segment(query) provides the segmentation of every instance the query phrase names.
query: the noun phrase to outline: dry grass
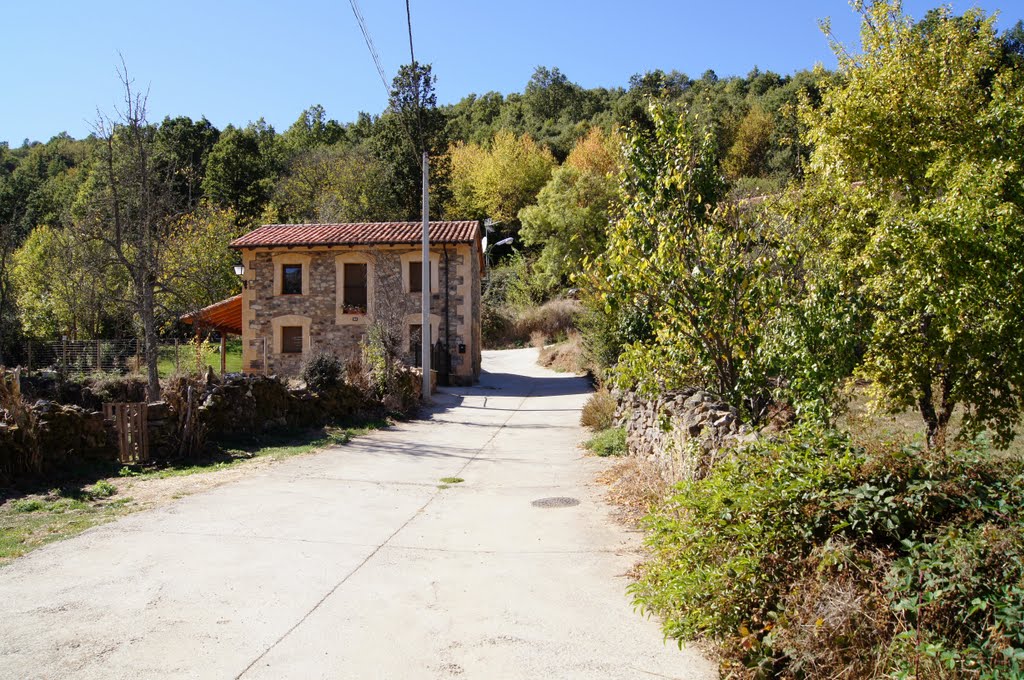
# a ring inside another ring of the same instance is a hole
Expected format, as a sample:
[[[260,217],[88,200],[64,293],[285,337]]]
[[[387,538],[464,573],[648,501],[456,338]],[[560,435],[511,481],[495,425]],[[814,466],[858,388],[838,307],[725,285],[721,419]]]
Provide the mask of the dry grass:
[[[631,527],[638,527],[642,518],[648,514],[652,508],[667,496],[672,486],[664,480],[655,466],[647,461],[632,456],[628,456],[602,473],[596,480],[607,487],[606,500],[616,508],[616,519]]]
[[[883,675],[886,667],[889,642],[900,627],[890,607],[881,578],[887,571],[891,558],[879,551],[857,551],[850,545],[836,543],[819,548],[808,559],[807,574],[793,585],[783,604],[788,624],[777,629],[777,648],[786,650],[792,672],[797,676],[829,678],[874,678]]]
[[[568,339],[563,342],[548,346],[541,345],[538,359],[538,363],[543,366],[559,372],[571,373],[579,375],[586,374],[588,370],[583,351],[582,337],[576,332],[570,332]]]
[[[615,412],[617,405],[616,400],[606,388],[602,387],[595,391],[584,405],[581,414],[580,423],[596,432],[612,427]]]
[[[555,299],[540,306],[521,309],[485,307],[483,320],[484,334],[484,347],[490,349],[500,349],[526,346],[531,344],[535,346],[565,340],[576,328],[576,323],[582,307],[578,301],[569,299]]]
[[[868,386],[860,384],[850,386],[847,392],[848,402],[846,412],[841,415],[836,424],[841,429],[848,430],[856,443],[870,447],[877,446],[902,445],[914,443],[923,446],[924,440],[925,428],[920,412],[913,409],[895,414],[886,414],[872,408]],[[1016,428],[1017,437],[1001,455],[1013,458],[1024,458],[1024,422]],[[963,407],[957,407],[950,422],[949,435],[951,439],[958,433],[963,418]]]

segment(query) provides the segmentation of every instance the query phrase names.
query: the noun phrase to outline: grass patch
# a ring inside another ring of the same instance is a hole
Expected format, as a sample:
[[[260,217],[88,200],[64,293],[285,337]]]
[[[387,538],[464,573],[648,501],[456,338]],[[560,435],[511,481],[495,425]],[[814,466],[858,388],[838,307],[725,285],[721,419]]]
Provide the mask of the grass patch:
[[[584,446],[600,457],[615,456],[625,455],[626,451],[626,432],[624,428],[608,428],[598,433],[586,442]]]
[[[254,459],[280,460],[302,454],[333,445],[344,445],[356,437],[390,425],[388,421],[375,421],[363,425],[352,427],[328,427],[299,432],[283,432],[227,438],[215,443],[204,460],[172,463],[156,467],[125,466],[120,469],[119,476],[145,479],[175,477],[216,471],[243,464]]]
[[[461,483],[465,481],[463,478],[457,477],[444,477],[440,479],[441,483],[448,485]]]
[[[164,345],[159,348],[158,359],[158,371],[161,378],[166,378],[176,373],[178,368],[182,371],[190,372],[195,370],[196,366],[195,348],[189,342],[180,342],[177,348],[173,345]],[[227,373],[242,372],[242,346],[240,340],[228,340],[225,359]],[[204,348],[201,371],[205,371],[207,367],[211,367],[214,371],[219,373],[221,364],[220,359],[219,343],[211,343]]]
[[[567,299],[555,299],[538,306],[520,307],[484,304],[482,312],[483,338],[483,346],[488,349],[502,349],[528,346],[536,341],[537,336],[543,338],[543,342],[560,342],[566,340],[577,327],[576,323],[581,307],[578,301]]]
[[[101,479],[91,484],[72,484],[49,490],[0,501],[0,566],[42,545],[74,536],[87,529],[149,507],[129,497],[118,496],[117,478],[111,480]],[[118,476],[144,481],[212,472],[243,464],[254,459],[279,460],[310,452],[331,445],[345,444],[357,436],[388,425],[384,420],[355,427],[331,427],[299,433],[278,433],[234,439],[217,444],[206,460],[168,464],[158,467],[122,467]]]
[[[46,493],[9,501],[0,505],[0,566],[42,545],[76,535],[89,528],[109,521],[139,509],[131,497],[112,499],[117,490],[115,485],[105,480],[101,480],[94,485],[76,487],[72,486],[51,490]]]

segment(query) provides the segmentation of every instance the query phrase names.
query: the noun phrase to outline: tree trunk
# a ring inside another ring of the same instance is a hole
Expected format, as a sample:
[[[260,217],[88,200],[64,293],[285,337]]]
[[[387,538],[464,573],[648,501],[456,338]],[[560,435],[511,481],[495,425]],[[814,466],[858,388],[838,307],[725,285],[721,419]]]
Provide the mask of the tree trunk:
[[[922,381],[920,386],[919,407],[926,426],[926,441],[928,450],[935,451],[945,449],[948,427],[956,402],[951,398],[952,382],[948,375],[944,375],[941,384],[940,406],[937,410],[933,400],[934,392],[930,381]]]
[[[141,284],[140,307],[139,312],[143,327],[144,351],[144,358],[147,369],[147,399],[151,402],[160,400],[161,394],[158,369],[158,343],[154,310],[154,286],[151,276],[146,276]]]
[[[926,376],[921,382],[919,386],[920,394],[919,393],[918,403],[921,414],[926,426],[926,445],[929,450],[933,450],[936,445],[939,432],[939,423],[933,400],[933,391],[930,376]]]

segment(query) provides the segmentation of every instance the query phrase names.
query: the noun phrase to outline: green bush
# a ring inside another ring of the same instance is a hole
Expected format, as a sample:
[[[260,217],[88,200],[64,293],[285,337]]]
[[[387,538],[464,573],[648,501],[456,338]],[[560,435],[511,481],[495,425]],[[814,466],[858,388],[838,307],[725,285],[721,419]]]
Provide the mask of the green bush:
[[[626,441],[626,432],[624,428],[610,428],[600,432],[586,442],[585,446],[597,455],[602,457],[623,455],[627,452]]]
[[[99,480],[93,485],[85,490],[85,495],[92,499],[109,497],[116,494],[117,490],[115,486],[106,480]]]
[[[344,367],[340,359],[332,353],[317,351],[303,364],[301,376],[310,390],[319,392],[337,387],[342,381]]]
[[[681,641],[708,637],[722,643],[726,669],[737,674],[788,674],[810,677],[942,676],[1015,677],[1024,669],[1024,467],[1019,463],[992,459],[983,451],[969,450],[932,458],[915,449],[866,450],[852,446],[847,436],[804,423],[774,441],[762,441],[721,462],[704,480],[685,482],[647,520],[652,556],[631,590],[638,606],[663,617],[665,634]]]

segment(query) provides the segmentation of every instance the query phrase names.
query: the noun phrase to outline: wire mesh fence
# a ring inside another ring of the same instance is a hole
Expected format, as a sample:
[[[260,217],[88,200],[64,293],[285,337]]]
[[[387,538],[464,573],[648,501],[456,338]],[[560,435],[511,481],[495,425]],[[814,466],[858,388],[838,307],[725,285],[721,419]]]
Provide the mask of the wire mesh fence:
[[[25,361],[25,368],[30,372],[52,372],[66,374],[84,374],[102,372],[126,373],[137,369],[141,362],[142,345],[137,339],[123,339],[121,340],[96,340],[80,341],[68,340],[46,341],[28,341],[22,353]]]
[[[21,349],[22,363],[29,373],[58,373],[64,375],[84,375],[94,373],[124,373],[144,371],[143,343],[135,339],[116,340],[85,340],[27,341]],[[210,368],[217,372],[237,372],[242,370],[241,340],[230,340],[225,343],[223,361],[219,343],[182,341],[175,340],[158,344],[158,372],[162,378],[180,372],[202,372]]]

